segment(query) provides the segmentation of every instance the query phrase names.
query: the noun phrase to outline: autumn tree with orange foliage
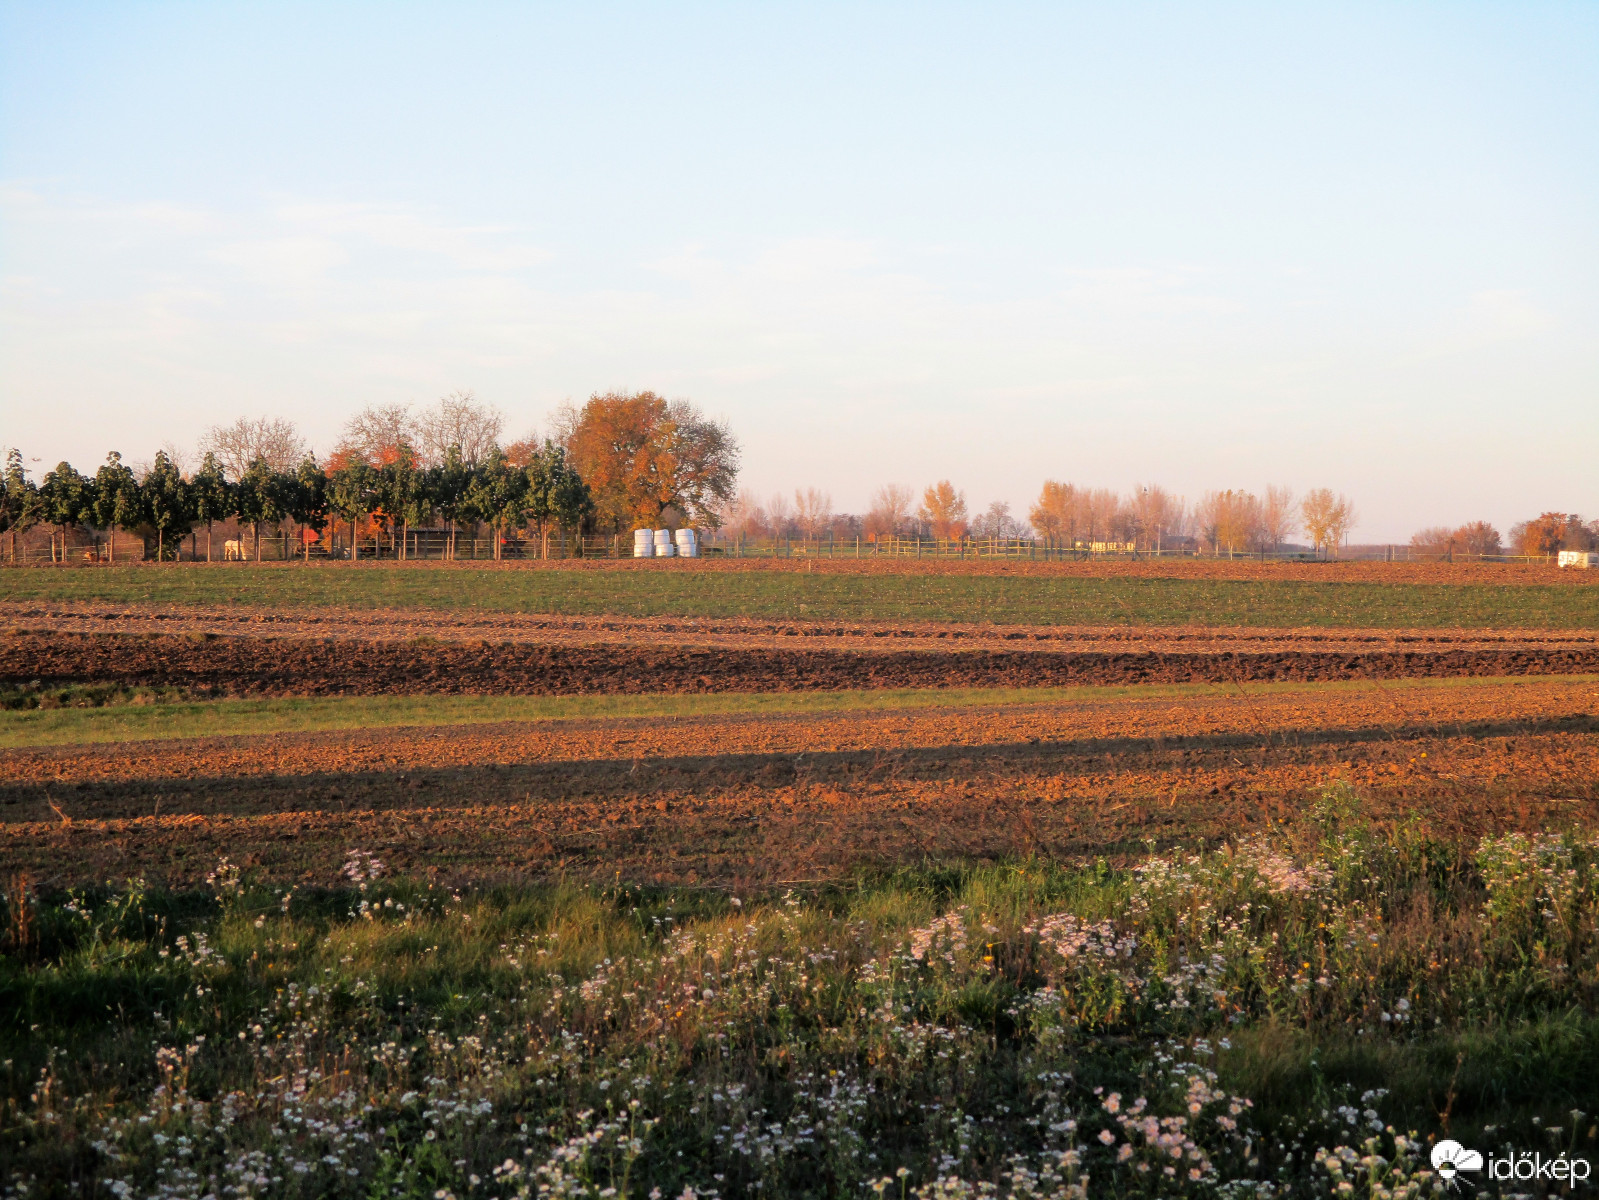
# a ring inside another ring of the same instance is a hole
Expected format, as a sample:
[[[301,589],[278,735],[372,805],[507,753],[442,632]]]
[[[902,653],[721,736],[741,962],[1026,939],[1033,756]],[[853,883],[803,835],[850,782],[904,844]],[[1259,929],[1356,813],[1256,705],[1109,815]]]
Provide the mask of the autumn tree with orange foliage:
[[[1519,523],[1510,530],[1509,539],[1520,554],[1534,556],[1555,554],[1562,550],[1587,551],[1599,543],[1599,521],[1584,524],[1580,516],[1574,513],[1546,512],[1535,519]]]
[[[1356,510],[1349,499],[1326,488],[1318,488],[1307,493],[1300,505],[1300,514],[1304,530],[1310,537],[1315,548],[1335,556],[1357,520]]]
[[[699,525],[717,527],[720,509],[733,498],[740,448],[726,424],[706,418],[695,405],[685,400],[668,401],[651,391],[635,393],[594,394],[580,410],[569,404],[555,415],[555,429],[571,463],[591,489],[597,526],[614,531],[658,523],[668,508],[674,508]]]
[[[918,515],[929,527],[933,537],[940,539],[952,539],[964,537],[967,527],[967,504],[963,493],[956,490],[950,481],[942,480],[926,489],[923,496],[921,509]]]
[[[1075,544],[1077,529],[1077,489],[1074,485],[1053,480],[1045,480],[1038,501],[1029,509],[1029,519],[1035,530],[1050,543],[1071,546]]]
[[[1262,506],[1258,497],[1241,489],[1208,492],[1201,501],[1196,511],[1201,531],[1205,539],[1211,543],[1213,551],[1218,554],[1224,549],[1231,555],[1239,551],[1251,551],[1260,546],[1265,539]]]
[[[348,420],[336,454],[357,455],[370,466],[381,467],[415,457],[415,433],[409,405],[395,403],[369,406]]]

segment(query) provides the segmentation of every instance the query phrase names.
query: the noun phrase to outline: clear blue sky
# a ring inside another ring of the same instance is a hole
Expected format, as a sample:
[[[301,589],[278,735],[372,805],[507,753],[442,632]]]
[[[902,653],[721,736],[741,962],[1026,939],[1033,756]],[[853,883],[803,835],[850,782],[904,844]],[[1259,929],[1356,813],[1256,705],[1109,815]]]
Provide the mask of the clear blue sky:
[[[1046,476],[1107,487],[1159,482],[1195,498],[1208,487],[1333,486],[1352,495],[1364,516],[1354,540],[1404,539],[1419,525],[1484,517],[1504,525],[1548,507],[1599,515],[1599,4],[1187,4],[483,6],[449,5],[6,4],[0,7],[0,441],[90,469],[113,447],[132,461],[242,414],[289,415],[323,448],[360,406],[469,389],[506,410],[516,433],[539,426],[553,405],[597,390],[652,388],[730,418],[746,449],[745,482],[763,491],[816,484],[856,511],[879,483],[954,479],[976,507],[1002,497],[1023,511]]]

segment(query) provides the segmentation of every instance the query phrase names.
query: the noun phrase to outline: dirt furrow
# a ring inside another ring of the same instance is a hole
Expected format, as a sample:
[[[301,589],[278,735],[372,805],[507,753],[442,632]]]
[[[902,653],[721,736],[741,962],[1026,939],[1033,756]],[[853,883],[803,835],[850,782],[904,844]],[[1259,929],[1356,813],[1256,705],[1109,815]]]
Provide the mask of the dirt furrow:
[[[662,761],[911,751],[925,753],[974,748],[1053,746],[1059,754],[1098,754],[1136,745],[1180,749],[1244,736],[1298,744],[1433,733],[1510,728],[1588,730],[1599,720],[1599,680],[1540,678],[1433,686],[1358,686],[1334,689],[1245,691],[1221,688],[1180,696],[1085,695],[1053,702],[856,712],[710,715],[673,718],[593,718],[297,733],[0,750],[0,783],[185,778],[233,779],[493,764]]]
[[[1599,814],[1599,724],[1592,681],[1544,679],[1431,687],[1092,699],[1050,705],[748,718],[699,717],[668,722],[616,719],[253,737],[13,751],[0,755],[0,869],[65,883],[131,873],[193,881],[222,853],[277,878],[326,882],[352,845],[451,879],[528,874],[771,882],[836,874],[916,857],[1115,854],[1146,840],[1208,838],[1302,815],[1314,790],[1337,778],[1356,784],[1386,821],[1425,816],[1432,830],[1469,836],[1490,829],[1589,821]]]
[[[989,760],[980,755],[944,764],[927,779],[886,760],[851,775],[838,769],[780,771],[758,784],[744,784],[715,770],[695,775],[645,769],[620,792],[596,788],[585,774],[540,785],[534,770],[505,769],[300,780],[292,793],[271,782],[226,792],[225,811],[191,812],[171,793],[54,791],[40,818],[0,826],[0,870],[63,885],[142,873],[153,880],[197,883],[222,854],[267,878],[328,885],[353,846],[377,853],[393,866],[459,880],[531,875],[686,882],[763,883],[838,877],[858,868],[918,860],[1112,856],[1135,854],[1145,842],[1194,844],[1305,817],[1318,789],[1339,778],[1357,784],[1379,823],[1421,819],[1432,836],[1470,838],[1492,830],[1589,826],[1599,819],[1599,738],[1525,734],[1495,743],[1476,738],[1389,740],[1286,756],[1239,745],[1188,759],[1135,756],[1062,773],[1055,764]]]
[[[681,693],[976,687],[1025,687],[1188,682],[1304,681],[1599,673],[1599,644],[1514,649],[1218,652],[884,651],[734,649],[644,645],[589,646],[524,643],[415,645],[329,640],[47,634],[21,633],[0,639],[0,683],[51,686],[88,682],[189,689],[207,695],[510,694],[549,695]]]
[[[121,604],[84,601],[24,602],[0,600],[0,626],[16,631],[138,634],[404,642],[420,639],[451,642],[502,641],[574,644],[626,644],[788,649],[818,646],[840,649],[972,649],[1214,653],[1232,651],[1320,650],[1324,651],[1593,648],[1599,641],[1593,630],[1390,629],[1169,626],[1004,625],[900,620],[784,620],[752,618],[581,616],[399,608],[357,609],[337,606],[287,607]]]

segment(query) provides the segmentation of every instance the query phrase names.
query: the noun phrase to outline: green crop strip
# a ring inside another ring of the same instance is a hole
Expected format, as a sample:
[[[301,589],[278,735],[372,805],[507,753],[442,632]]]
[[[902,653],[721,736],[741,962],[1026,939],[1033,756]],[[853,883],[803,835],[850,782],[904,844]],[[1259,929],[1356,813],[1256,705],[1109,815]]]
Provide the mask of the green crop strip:
[[[507,613],[737,618],[953,621],[1011,624],[1072,624],[1321,627],[1599,628],[1599,587],[1526,584],[1431,584],[1354,581],[1113,578],[1037,575],[883,574],[779,571],[490,569],[374,565],[146,567],[0,572],[0,598],[15,601],[88,601],[175,606],[215,605],[401,607]]]
[[[603,696],[369,696],[158,702],[134,693],[128,701],[92,707],[46,707],[0,711],[0,748],[348,730],[521,722],[733,716],[794,716],[936,709],[1023,707],[1209,696],[1326,695],[1471,686],[1535,686],[1552,680],[1584,686],[1599,681],[1599,675],[1554,677],[1462,678],[1307,683],[1183,684],[1021,689],[916,689],[754,694]]]

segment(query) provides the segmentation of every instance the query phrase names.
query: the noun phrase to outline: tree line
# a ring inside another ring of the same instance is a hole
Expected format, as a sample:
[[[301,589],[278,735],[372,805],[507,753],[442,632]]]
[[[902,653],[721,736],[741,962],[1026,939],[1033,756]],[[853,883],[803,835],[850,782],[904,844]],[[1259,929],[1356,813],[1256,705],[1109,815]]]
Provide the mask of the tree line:
[[[1450,557],[1454,555],[1499,555],[1507,552],[1530,556],[1552,556],[1561,551],[1599,551],[1599,519],[1584,522],[1579,513],[1545,512],[1536,517],[1510,527],[1506,540],[1490,523],[1478,521],[1458,526],[1436,526],[1421,530],[1412,537],[1410,544],[1413,550],[1431,555]]]
[[[453,557],[457,531],[490,527],[497,558],[506,536],[528,527],[542,541],[551,531],[616,534],[637,526],[694,524],[732,537],[817,538],[1035,538],[1056,546],[1255,553],[1280,550],[1302,531],[1314,548],[1336,554],[1359,519],[1349,498],[1321,487],[1298,497],[1287,487],[1209,491],[1193,504],[1155,484],[1125,492],[1047,479],[1023,521],[1001,500],[974,514],[963,491],[944,478],[918,492],[899,483],[880,487],[864,514],[837,513],[827,492],[811,487],[763,498],[735,489],[740,450],[726,423],[709,419],[692,403],[647,392],[597,394],[555,412],[550,437],[506,440],[504,415],[461,391],[419,411],[401,404],[368,407],[349,420],[333,450],[320,461],[290,421],[262,417],[211,428],[200,441],[201,461],[192,469],[170,444],[137,470],[113,451],[91,476],[62,461],[35,484],[16,449],[7,454],[0,496],[0,534],[18,535],[39,524],[52,527],[64,558],[68,529],[79,525],[106,532],[113,560],[118,532],[144,537],[158,558],[174,557],[178,540],[208,530],[218,521],[235,520],[251,530],[257,558],[262,526],[298,525],[303,553],[331,529],[347,529],[353,556],[386,543],[403,557],[411,528],[443,529],[446,557]],[[1509,530],[1512,550],[1530,556],[1599,548],[1599,522],[1548,511]],[[1503,554],[1505,542],[1489,523],[1423,529],[1410,540],[1413,551],[1446,556]]]
[[[1357,520],[1356,508],[1346,496],[1319,488],[1298,499],[1290,488],[1272,486],[1259,495],[1240,489],[1207,492],[1196,505],[1158,486],[1138,486],[1128,493],[1052,480],[1046,480],[1025,521],[1012,515],[1008,502],[995,501],[973,516],[965,492],[946,479],[927,486],[920,494],[903,484],[879,487],[866,514],[834,513],[829,494],[810,487],[762,499],[746,489],[721,514],[723,528],[734,535],[809,538],[858,536],[868,540],[895,537],[1037,539],[1061,548],[1104,546],[1142,550],[1208,549],[1216,553],[1276,551],[1303,528],[1315,548],[1337,552]]]
[[[187,471],[171,446],[157,452],[148,466],[135,472],[115,450],[91,476],[62,461],[35,483],[16,448],[7,454],[0,497],[0,533],[10,533],[14,560],[17,535],[41,524],[52,528],[52,558],[65,558],[68,529],[81,526],[105,531],[114,562],[118,532],[152,542],[156,558],[176,558],[178,542],[206,528],[206,558],[213,558],[211,527],[230,518],[251,529],[257,559],[262,526],[297,525],[304,556],[325,531],[347,526],[353,558],[368,540],[388,541],[398,558],[405,556],[408,530],[430,526],[447,532],[445,557],[453,557],[458,530],[489,526],[498,559],[506,534],[530,526],[542,540],[551,530],[617,532],[632,525],[714,518],[715,506],[731,494],[739,449],[725,425],[704,418],[692,404],[646,393],[594,395],[582,408],[570,405],[556,414],[556,437],[502,442],[503,415],[459,392],[416,414],[406,404],[369,407],[350,420],[333,452],[320,461],[289,421],[249,417],[209,430],[201,440],[199,466]]]
[[[1359,520],[1355,505],[1347,496],[1322,487],[1298,496],[1286,486],[1269,486],[1258,494],[1242,489],[1212,490],[1193,503],[1156,485],[1139,485],[1127,493],[1047,479],[1024,521],[1013,516],[1007,503],[998,500],[972,516],[963,490],[942,479],[920,493],[897,483],[878,488],[865,514],[834,512],[829,493],[810,487],[763,498],[745,488],[719,513],[722,530],[732,536],[809,539],[876,540],[890,537],[1035,539],[1060,548],[1111,547],[1139,550],[1191,550],[1218,554],[1278,552],[1302,533],[1313,549],[1336,555]],[[1544,557],[1562,550],[1599,550],[1599,520],[1585,522],[1576,514],[1549,512],[1511,527],[1507,541],[1486,521],[1421,530],[1409,540],[1412,551],[1430,556],[1519,554]]]
[[[351,556],[359,559],[363,542],[375,536],[386,538],[404,558],[407,529],[440,521],[449,534],[446,556],[454,555],[454,533],[464,525],[487,524],[495,533],[496,558],[504,532],[531,522],[538,526],[577,527],[593,508],[588,489],[558,446],[548,445],[513,463],[497,445],[476,465],[468,465],[453,445],[438,463],[425,467],[403,448],[387,461],[372,463],[351,454],[326,467],[309,454],[291,470],[276,468],[264,458],[255,457],[237,478],[231,478],[215,452],[208,452],[197,470],[184,475],[165,450],[158,451],[150,468],[138,475],[113,451],[94,475],[84,474],[62,461],[35,485],[24,470],[19,451],[7,454],[0,527],[14,536],[38,524],[52,526],[52,558],[65,558],[68,529],[82,525],[105,531],[114,563],[118,532],[153,542],[157,559],[176,558],[179,541],[207,529],[205,558],[213,558],[212,525],[233,518],[252,531],[254,556],[259,560],[261,527],[297,525],[303,554],[309,558],[312,544],[341,521],[349,527]]]

